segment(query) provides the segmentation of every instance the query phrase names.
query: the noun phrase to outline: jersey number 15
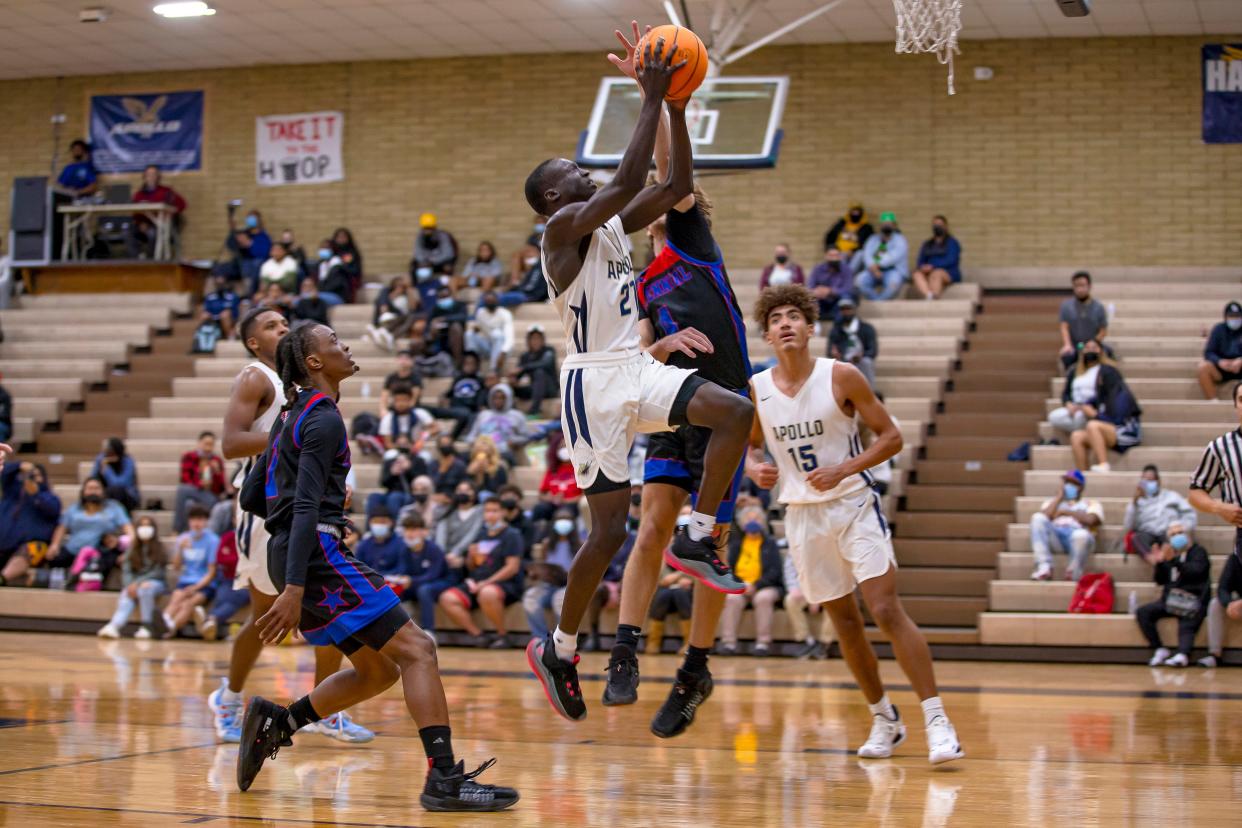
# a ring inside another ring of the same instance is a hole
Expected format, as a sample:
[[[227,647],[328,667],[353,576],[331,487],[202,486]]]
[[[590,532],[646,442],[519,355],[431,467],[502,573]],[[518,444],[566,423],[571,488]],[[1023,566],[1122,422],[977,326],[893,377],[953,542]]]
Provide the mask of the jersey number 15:
[[[797,447],[795,454],[795,448],[791,447],[787,449],[793,461],[805,472],[810,472],[814,470],[818,467],[818,460],[811,445],[804,445]]]

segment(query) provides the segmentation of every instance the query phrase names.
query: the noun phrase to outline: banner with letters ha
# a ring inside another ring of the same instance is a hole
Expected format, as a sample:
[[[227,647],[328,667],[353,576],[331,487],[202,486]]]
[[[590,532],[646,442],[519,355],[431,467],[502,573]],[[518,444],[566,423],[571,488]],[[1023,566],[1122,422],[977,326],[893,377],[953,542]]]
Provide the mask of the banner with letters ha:
[[[344,180],[342,153],[344,118],[341,112],[325,111],[319,112],[260,117],[256,119],[256,178],[259,186],[278,186],[294,184],[318,184]]]
[[[139,172],[152,163],[165,171],[201,170],[204,120],[204,94],[201,90],[164,93],[92,96],[90,106],[90,138],[95,166],[103,173]]]
[[[1203,110],[1203,140],[1207,143],[1242,143],[1242,44],[1219,44],[1202,46]]]

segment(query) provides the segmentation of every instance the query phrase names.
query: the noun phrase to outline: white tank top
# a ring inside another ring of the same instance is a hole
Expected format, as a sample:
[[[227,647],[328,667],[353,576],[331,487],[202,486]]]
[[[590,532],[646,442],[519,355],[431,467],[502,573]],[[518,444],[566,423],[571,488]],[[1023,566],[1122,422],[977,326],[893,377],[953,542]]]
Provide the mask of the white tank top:
[[[833,393],[833,368],[835,359],[817,358],[811,374],[794,397],[787,396],[776,387],[772,368],[752,376],[758,414],[768,449],[779,470],[780,502],[786,504],[806,504],[823,503],[863,490],[873,483],[867,471],[846,478],[832,490],[820,492],[807,482],[808,474],[818,468],[835,466],[863,452],[855,420],[842,413]]]
[[[253,433],[269,434],[286,401],[283,386],[278,374],[271,368],[259,361],[254,361],[245,368],[257,368],[268,378],[272,386],[273,394],[273,401],[266,410],[255,419],[250,430]],[[244,463],[235,482],[235,486],[240,489],[241,484],[249,472],[255,458],[248,458]]]
[[[543,270],[566,334],[566,358],[563,365],[581,364],[584,360],[574,358],[580,355],[635,351],[641,347],[638,325],[638,308],[636,296],[635,275],[631,257],[631,246],[619,216],[615,216],[592,233],[590,244],[577,277],[565,291],[558,294],[550,278],[545,254],[541,253]]]

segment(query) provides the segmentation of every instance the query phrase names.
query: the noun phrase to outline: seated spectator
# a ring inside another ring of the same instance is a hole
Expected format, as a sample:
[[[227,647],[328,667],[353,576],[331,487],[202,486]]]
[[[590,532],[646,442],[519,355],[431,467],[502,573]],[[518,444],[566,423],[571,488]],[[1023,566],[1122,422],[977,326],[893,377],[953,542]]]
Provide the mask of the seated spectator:
[[[803,269],[799,264],[792,262],[790,255],[790,247],[786,244],[777,244],[774,250],[773,260],[765,266],[761,273],[760,284],[761,291],[770,286],[775,286],[791,284],[803,284],[805,280]]]
[[[421,396],[422,378],[415,369],[414,356],[413,352],[408,349],[403,349],[395,354],[396,368],[386,376],[381,390],[379,412],[381,417],[389,411],[391,404],[391,396],[395,387],[404,386],[411,388],[417,387]]]
[[[301,281],[301,291],[297,299],[293,304],[290,314],[293,320],[310,320],[331,327],[329,320],[329,312],[331,305],[321,297],[318,288],[317,278],[307,277]]]
[[[1169,534],[1169,526],[1175,522],[1193,532],[1197,524],[1197,514],[1184,497],[1175,491],[1161,487],[1158,467],[1150,463],[1144,467],[1133,498],[1127,506],[1123,524],[1126,551],[1138,554],[1150,562],[1155,563],[1149,557],[1155,545]]]
[[[341,226],[334,231],[332,239],[332,246],[334,257],[338,258],[349,280],[351,287],[349,295],[345,297],[347,302],[353,302],[357,291],[361,286],[364,272],[363,267],[363,258],[350,230]]]
[[[286,228],[281,231],[279,238],[280,243],[291,257],[298,263],[299,271],[299,279],[312,274],[308,267],[308,261],[306,253],[303,247],[299,245],[294,236],[293,229]]]
[[[468,307],[455,297],[448,286],[442,284],[437,291],[434,306],[429,313],[424,341],[424,352],[450,354],[453,364],[460,364],[464,349],[466,324],[469,317]]]
[[[437,513],[445,503],[438,502],[435,491],[435,485],[429,474],[415,478],[411,486],[411,496],[410,501],[398,514],[397,519],[399,524],[404,524],[406,517],[417,516],[422,520],[425,527],[429,530],[434,530],[437,520]],[[447,496],[441,496],[442,501],[448,502]]]
[[[495,291],[504,275],[504,266],[497,256],[495,248],[490,241],[481,241],[475,254],[466,264],[459,278],[454,278],[452,284],[455,293],[465,287],[479,288],[485,291]]]
[[[438,425],[428,409],[417,406],[421,395],[421,386],[395,385],[392,390],[391,406],[381,419],[378,428],[378,435],[385,450],[393,448],[398,438],[403,436],[409,440],[409,445],[416,451],[420,450],[424,439],[438,433]]]
[[[452,502],[447,512],[438,519],[435,528],[435,542],[445,552],[447,564],[451,570],[461,569],[464,565],[466,554],[471,544],[477,539],[484,520],[483,510],[479,505],[476,491],[470,482],[463,480],[454,489]]]
[[[209,276],[211,291],[204,295],[200,323],[215,322],[222,337],[231,338],[240,318],[241,298],[230,289],[227,277],[219,274]]]
[[[171,205],[175,211],[172,216],[173,228],[180,228],[181,216],[187,206],[185,199],[173,189],[163,184],[161,180],[161,172],[156,165],[148,165],[142,173],[142,185],[133,195],[131,199],[132,203],[151,203]],[[156,239],[155,224],[150,215],[145,213],[138,213],[133,216],[127,236],[127,252],[130,258],[153,258]]]
[[[1089,466],[1092,472],[1107,472],[1111,470],[1107,453],[1110,448],[1120,454],[1141,443],[1141,409],[1121,374],[1104,352],[1098,340],[1090,340],[1084,346],[1075,373],[1086,373],[1098,360],[1100,364],[1095,386],[1095,403],[1082,408],[1087,420],[1084,428],[1071,434],[1071,443],[1076,465],[1083,467],[1088,465],[1089,451],[1094,453],[1097,462]]]
[[[731,533],[729,540],[729,564],[739,579],[747,585],[744,593],[727,596],[721,620],[721,654],[735,655],[738,647],[738,635],[743,613],[748,606],[754,608],[756,640],[752,655],[760,657],[769,655],[772,641],[772,623],[776,608],[783,596],[783,563],[775,542],[768,534],[764,512],[761,508],[751,506],[737,516],[742,531]]]
[[[13,408],[13,403],[12,398],[8,391],[0,384],[0,443],[9,440],[13,434],[12,414]],[[0,383],[4,379],[0,374]]]
[[[542,269],[541,252],[542,233],[544,226],[542,222],[536,222],[535,231],[513,255],[510,273],[507,283],[499,293],[500,303],[506,307],[512,307],[526,303],[544,303],[548,298],[547,282]]]
[[[221,629],[227,630],[230,622],[234,616],[250,604],[249,588],[234,589],[238,559],[238,551],[235,531],[231,528],[221,534],[216,557],[217,572],[214,584],[215,598],[207,612],[200,606],[195,608],[195,619],[199,634],[206,641],[214,641],[220,638]]]
[[[438,419],[451,419],[456,422],[452,433],[453,439],[458,439],[468,429],[477,413],[482,409],[487,398],[487,390],[482,379],[479,375],[480,359],[474,351],[466,351],[462,356],[459,369],[452,383],[442,399],[442,406],[428,409]]]
[[[1226,621],[1242,622],[1242,559],[1236,554],[1230,554],[1227,559],[1216,590],[1209,604],[1207,619],[1208,627],[1208,655],[1198,661],[1199,665],[1209,669],[1218,666],[1223,657],[1223,650],[1226,628]]]
[[[861,202],[850,202],[847,212],[826,232],[824,243],[825,250],[836,249],[840,251],[843,260],[852,273],[857,272],[857,268],[853,266],[853,259],[859,256],[863,247],[874,231]]]
[[[136,530],[136,541],[121,555],[120,562],[122,569],[122,587],[114,614],[108,623],[96,632],[99,637],[117,639],[127,623],[135,606],[140,607],[140,626],[134,637],[140,639],[152,638],[157,599],[166,591],[165,573],[167,557],[154,520],[150,516],[138,519]]]
[[[1099,386],[1103,355],[1098,343],[1091,339],[1079,353],[1077,361],[1066,375],[1061,397],[1063,405],[1049,413],[1048,420],[1055,429],[1066,434],[1071,434],[1085,429],[1088,421],[1097,414]]]
[[[401,538],[406,548],[409,568],[402,598],[406,604],[417,603],[419,626],[434,639],[435,621],[435,608],[442,591],[460,582],[449,572],[444,551],[430,538],[428,526],[419,514],[410,514],[401,519]]]
[[[439,228],[437,217],[431,213],[423,213],[419,219],[420,231],[415,240],[413,255],[410,266],[411,276],[421,279],[440,274],[449,275],[453,274],[458,255],[455,241],[450,233]]]
[[[382,289],[375,300],[372,322],[363,335],[363,339],[370,341],[382,349],[390,351],[396,349],[396,340],[414,334],[420,336],[425,322],[420,317],[422,301],[418,293],[414,291],[407,279],[400,276],[392,279],[387,287]]]
[[[340,258],[334,251],[331,239],[322,239],[316,251],[316,260],[308,265],[308,275],[316,276],[321,298],[331,306],[342,304],[353,294],[353,286]]]
[[[192,503],[200,505],[209,510],[223,497],[233,495],[233,487],[226,478],[223,461],[215,452],[215,434],[209,431],[200,433],[196,449],[183,454],[180,463],[180,480],[176,491],[173,524],[173,532],[182,533],[188,528],[187,507]]]
[[[488,291],[482,298],[481,306],[477,309],[474,318],[467,327],[466,340],[466,347],[487,358],[489,367],[489,374],[503,373],[505,363],[514,348],[513,314],[507,308],[501,307],[498,295],[493,291]]]
[[[5,585],[6,577],[18,568],[10,569],[8,564],[15,557],[41,560],[55,533],[61,516],[61,500],[49,487],[43,467],[28,461],[3,463],[4,450],[0,448],[0,572],[0,586]]]
[[[105,497],[119,503],[128,513],[138,508],[140,501],[140,494],[137,481],[136,466],[132,457],[127,454],[124,441],[119,438],[114,437],[104,440],[101,452],[96,457],[89,476],[101,479],[105,485]]]
[[[932,224],[932,236],[922,244],[913,276],[914,287],[927,299],[938,299],[949,284],[961,282],[962,277],[960,268],[961,246],[957,239],[949,233],[946,218],[942,215],[935,215]]]
[[[354,556],[387,580],[400,597],[410,582],[411,562],[409,549],[405,542],[404,534],[395,531],[394,513],[381,504],[371,514],[367,522],[368,531],[355,547]]]
[[[216,264],[212,273],[223,274],[230,282],[244,281],[246,295],[252,295],[258,291],[260,269],[271,253],[271,240],[264,228],[261,214],[255,209],[246,214],[241,227],[237,225],[234,206],[230,203],[228,216],[229,222],[229,236],[224,246],[231,253],[231,258]]]
[[[554,431],[548,438],[547,462],[546,471],[539,488],[539,501],[531,511],[531,519],[536,522],[548,522],[556,511],[562,507],[569,506],[574,514],[578,514],[578,501],[583,494],[577,485],[569,449],[561,431]]]
[[[532,554],[533,559],[527,567],[527,586],[523,596],[523,608],[527,616],[530,634],[533,640],[544,640],[549,633],[548,613],[551,613],[553,625],[558,622],[569,568],[582,543],[575,517],[569,510],[558,510],[554,515],[550,533],[544,541],[535,544]]]
[[[297,293],[300,274],[300,270],[297,260],[277,241],[270,248],[270,257],[260,266],[260,291],[268,291],[272,285],[278,285],[284,294],[292,295]]]
[[[513,407],[513,391],[506,383],[499,383],[488,391],[488,407],[477,414],[465,438],[472,441],[482,436],[491,437],[499,451],[511,465],[514,461],[514,452],[529,440],[525,416]]]
[[[1212,400],[1216,398],[1218,385],[1222,383],[1235,382],[1242,379],[1242,304],[1232,300],[1225,307],[1223,321],[1213,326],[1204,349],[1203,359],[1198,368],[1198,378],[1205,399]]]
[[[441,435],[438,439],[437,446],[438,460],[431,470],[431,476],[435,484],[435,490],[437,494],[451,496],[456,492],[460,484],[467,479],[466,464],[459,456],[453,438],[447,435]]]
[[[484,498],[497,494],[500,488],[509,481],[508,468],[493,438],[485,434],[474,437],[470,450],[470,461],[467,466],[467,477]]]
[[[809,276],[808,286],[819,303],[819,319],[824,320],[835,320],[838,303],[843,297],[849,297],[857,303],[857,292],[854,286],[854,280],[847,261],[844,260],[841,250],[836,247],[829,247],[825,254],[825,259],[814,267]]]
[[[76,139],[70,145],[71,162],[63,168],[57,180],[57,189],[76,198],[82,198],[96,193],[98,189],[98,172],[93,162],[91,146],[84,140]]]
[[[106,532],[102,536],[98,545],[83,547],[76,556],[67,574],[63,589],[78,592],[101,591],[104,582],[118,562],[124,551],[121,542],[121,536],[116,533]],[[59,588],[50,582],[50,572],[48,588]]]
[[[1065,472],[1061,491],[1055,497],[1044,500],[1040,510],[1033,515],[1030,521],[1030,535],[1036,566],[1031,576],[1031,580],[1050,580],[1053,573],[1053,551],[1068,553],[1070,560],[1066,579],[1075,582],[1082,577],[1089,557],[1095,547],[1097,531],[1103,522],[1104,513],[1102,505],[1098,501],[1082,497],[1086,483],[1084,475],[1077,468]]]
[[[28,543],[18,549],[10,558],[0,574],[0,583],[18,586],[49,585],[51,570],[66,570],[74,564],[79,554],[86,548],[101,548],[104,535],[111,534],[120,537],[123,546],[132,546],[134,531],[128,514],[120,504],[106,498],[104,483],[97,478],[87,478],[81,486],[79,502],[61,512],[58,525],[52,536],[50,544]]]
[[[895,213],[885,212],[880,215],[879,233],[871,235],[863,247],[861,262],[863,266],[856,279],[856,285],[864,298],[871,301],[886,301],[898,298],[908,279],[908,246],[905,238],[898,228]]]
[[[1168,537],[1153,548],[1154,581],[1163,588],[1160,599],[1136,608],[1135,617],[1141,631],[1154,651],[1148,666],[1187,667],[1190,662],[1196,636],[1205,619],[1211,594],[1210,561],[1207,551],[1193,540],[1190,530],[1178,521],[1170,524]],[[1178,620],[1178,645],[1175,655],[1163,646],[1157,626],[1158,620],[1175,616]]]
[[[502,509],[498,499],[490,498],[483,506],[483,525],[468,551],[465,577],[462,583],[443,592],[439,600],[441,608],[481,646],[489,645],[493,649],[504,649],[509,646],[505,613],[505,607],[521,600],[523,595],[522,542],[519,533],[504,522]],[[481,608],[485,617],[495,629],[496,636],[490,643],[484,638],[482,629],[473,621],[471,610]]]
[[[168,639],[175,637],[194,615],[194,608],[210,604],[215,594],[216,558],[221,539],[206,528],[210,512],[202,506],[194,505],[188,511],[188,530],[180,534],[176,541],[171,568],[178,573],[176,585],[163,612],[165,628],[163,638]]]
[[[376,492],[368,495],[365,508],[366,516],[373,517],[382,508],[386,510],[390,516],[398,516],[403,508],[413,501],[413,486],[416,479],[427,474],[428,470],[426,462],[421,455],[411,450],[409,436],[401,435],[395,439],[394,447],[386,452],[381,465],[380,484],[383,489],[383,493]]]
[[[1091,275],[1086,271],[1077,271],[1072,278],[1074,296],[1065,300],[1061,305],[1059,319],[1062,342],[1060,356],[1063,364],[1067,369],[1079,359],[1079,352],[1087,342],[1094,340],[1102,344],[1107,335],[1108,311],[1102,304],[1091,297]]]
[[[795,653],[797,659],[826,659],[834,637],[835,631],[828,613],[822,610],[822,605],[809,602],[801,589],[793,555],[787,553],[783,556],[783,581],[786,591],[783,604],[787,615],[794,639],[802,644]],[[818,633],[813,637],[810,631],[810,616],[819,615]]]
[[[857,306],[852,296],[847,295],[840,298],[837,304],[837,318],[829,332],[828,341],[829,356],[855,365],[867,380],[870,386],[874,388],[876,383],[874,362],[878,355],[878,338],[874,327],[857,317]]]
[[[526,351],[520,355],[516,371],[510,375],[510,385],[514,388],[516,397],[529,402],[528,415],[542,417],[542,406],[544,399],[559,397],[559,380],[555,350],[546,344],[543,326],[531,325],[526,332]]]
[[[646,654],[659,654],[662,650],[666,623],[670,615],[675,614],[679,617],[683,652],[687,648],[690,640],[694,587],[694,578],[665,565],[662,570],[654,596],[648,611],[648,626],[645,650]],[[676,521],[677,527],[682,529],[689,525],[692,507],[688,505],[683,507]]]
[[[523,538],[524,556],[529,559],[534,542],[534,524],[528,517],[522,507],[523,492],[518,486],[512,483],[506,483],[497,489],[496,494],[500,498],[506,521],[510,527],[519,531]]]

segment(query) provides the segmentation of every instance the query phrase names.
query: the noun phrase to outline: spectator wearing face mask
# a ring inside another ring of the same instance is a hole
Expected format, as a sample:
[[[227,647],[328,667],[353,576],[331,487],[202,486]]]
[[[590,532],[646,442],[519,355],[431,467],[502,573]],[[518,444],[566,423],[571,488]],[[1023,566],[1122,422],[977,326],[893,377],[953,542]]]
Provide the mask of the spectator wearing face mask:
[[[525,415],[513,408],[513,391],[506,383],[499,383],[488,390],[488,407],[476,416],[464,439],[473,441],[481,437],[490,437],[498,451],[510,465],[514,462],[514,452],[528,441],[529,437]]]
[[[199,437],[196,448],[184,454],[180,462],[180,480],[177,488],[173,522],[174,532],[183,533],[188,525],[187,508],[193,503],[210,510],[221,497],[232,494],[233,488],[225,476],[223,460],[215,452],[215,435],[211,432],[202,432]]]
[[[418,514],[409,514],[400,521],[400,538],[407,551],[408,570],[405,574],[404,591],[401,597],[406,604],[417,603],[419,626],[434,639],[435,619],[435,610],[440,594],[457,582],[450,574],[443,551],[431,538],[426,522]]]
[[[363,257],[349,229],[341,227],[334,231],[332,239],[332,247],[334,256],[338,258],[348,277],[351,285],[351,292],[345,297],[348,302],[353,302],[358,288],[362,285],[363,273]]]
[[[416,369],[413,351],[404,349],[396,353],[395,362],[395,369],[386,376],[381,390],[379,411],[381,418],[391,407],[391,399],[394,388],[402,386],[419,389],[420,397],[423,384],[422,377]]]
[[[460,367],[451,385],[445,394],[440,407],[428,409],[437,419],[451,419],[456,422],[452,435],[453,439],[458,439],[467,430],[477,413],[483,406],[487,398],[487,389],[479,374],[480,362],[478,355],[472,351],[466,351],[462,356]]]
[[[317,281],[314,277],[308,277],[302,280],[299,297],[293,304],[291,315],[294,320],[309,320],[330,327],[329,316],[330,304],[324,300],[319,292]]]
[[[410,501],[398,514],[398,523],[403,523],[407,517],[416,516],[422,520],[424,525],[429,529],[433,529],[436,523],[437,512],[441,504],[437,502],[435,495],[435,485],[430,475],[415,477],[411,485]]]
[[[576,483],[575,473],[568,447],[561,431],[555,431],[548,437],[548,452],[547,469],[539,487],[539,501],[532,510],[531,517],[535,522],[545,522],[551,519],[554,513],[563,506],[571,505],[576,514],[577,503],[582,494]]]
[[[1242,304],[1232,300],[1225,307],[1223,321],[1213,326],[1204,349],[1203,360],[1198,367],[1198,380],[1206,400],[1216,399],[1218,385],[1242,380]]]
[[[49,487],[43,467],[28,461],[8,463],[0,467],[0,567],[7,575],[10,571],[7,564],[15,557],[27,559],[27,548],[31,546],[46,548],[54,536],[61,514],[61,500]],[[6,580],[0,575],[0,587]]]
[[[1135,553],[1150,561],[1150,555],[1157,542],[1168,535],[1170,526],[1176,522],[1193,533],[1197,523],[1197,514],[1184,497],[1175,491],[1161,487],[1158,467],[1149,463],[1143,469],[1132,500],[1127,506],[1123,524],[1126,551]]]
[[[220,335],[227,338],[232,336],[235,326],[240,320],[241,298],[230,289],[227,277],[218,274],[210,277],[210,291],[204,294],[200,323],[213,322],[219,327]]]
[[[805,280],[804,272],[800,265],[792,261],[788,244],[781,243],[775,246],[772,261],[763,268],[760,279],[760,291],[768,287],[792,284],[803,284]]]
[[[300,277],[309,275],[313,275],[308,268],[308,261],[305,249],[296,241],[293,230],[289,228],[285,228],[281,232],[279,239],[280,244],[284,247],[287,252],[298,264]]]
[[[848,263],[839,249],[835,247],[829,247],[825,253],[825,260],[816,265],[812,270],[807,284],[819,305],[819,319],[824,320],[836,320],[838,303],[847,296],[857,302],[857,297]]]
[[[283,245],[277,242],[270,246],[270,257],[265,260],[259,269],[260,289],[266,291],[273,285],[277,285],[284,294],[292,295],[297,293],[300,270],[297,260],[291,256]]]
[[[90,475],[104,480],[106,497],[119,503],[130,513],[139,506],[140,497],[134,460],[128,455],[124,441],[119,438],[113,437],[104,440],[101,452],[96,456]]]
[[[829,333],[828,348],[830,357],[855,365],[865,377],[871,387],[875,388],[875,373],[874,362],[878,355],[878,339],[874,327],[857,317],[857,307],[853,297],[846,295],[840,299],[837,305],[838,316]]]
[[[1227,622],[1242,622],[1242,560],[1237,553],[1228,556],[1217,586],[1216,592],[1212,595],[1209,605],[1207,618],[1209,654],[1198,661],[1199,665],[1209,669],[1218,666],[1223,657],[1223,648]]]
[[[435,539],[438,546],[445,551],[447,564],[451,569],[458,570],[464,566],[466,552],[471,543],[477,538],[484,519],[482,509],[478,504],[477,493],[472,484],[464,480],[454,490],[452,502],[448,510],[436,523]]]
[[[1206,617],[1211,590],[1210,573],[1210,559],[1206,550],[1194,541],[1190,530],[1178,521],[1169,525],[1169,537],[1153,547],[1154,581],[1163,588],[1160,599],[1137,608],[1135,617],[1140,629],[1154,651],[1148,666],[1187,667],[1190,662],[1196,636]],[[1162,645],[1157,625],[1158,620],[1175,616],[1178,620],[1178,646],[1175,655]]]
[[[440,274],[449,275],[453,274],[458,255],[455,241],[450,233],[438,227],[438,219],[433,213],[422,213],[419,220],[420,231],[415,240],[413,255],[411,262],[411,275],[421,279]]]
[[[922,244],[913,276],[914,287],[928,300],[938,299],[949,284],[961,282],[962,276],[960,269],[961,246],[957,239],[949,233],[947,219],[942,215],[935,215],[932,222],[932,236]]]
[[[512,312],[500,305],[499,296],[493,291],[489,291],[483,295],[481,303],[467,329],[466,338],[466,346],[488,360],[489,374],[502,374],[506,362],[514,348],[514,332]]]
[[[1107,335],[1108,319],[1107,309],[1099,302],[1091,297],[1092,280],[1088,271],[1078,271],[1072,276],[1073,296],[1062,303],[1059,314],[1059,321],[1062,343],[1060,355],[1063,364],[1067,369],[1079,359],[1078,351],[1088,342],[1094,340],[1102,344]]]
[[[452,437],[442,436],[438,439],[437,446],[438,459],[429,471],[433,480],[438,494],[451,495],[456,492],[459,486],[467,478],[466,464],[459,456]]]
[[[1048,420],[1054,428],[1068,435],[1086,428],[1088,421],[1098,413],[1102,350],[1097,342],[1089,340],[1082,349],[1076,364],[1067,372],[1061,398],[1063,405],[1049,413]]]
[[[532,325],[527,329],[526,340],[526,351],[520,355],[516,371],[510,377],[510,384],[515,390],[515,394],[518,398],[530,402],[527,411],[530,416],[542,417],[542,404],[545,399],[558,396],[559,390],[556,356],[555,350],[546,344],[544,329],[538,325]]]
[[[1097,340],[1091,340],[1083,346],[1079,362],[1066,383],[1072,387],[1073,378],[1084,374],[1098,362],[1099,368],[1095,382],[1095,403],[1080,408],[1086,419],[1085,427],[1071,433],[1071,445],[1076,463],[1080,468],[1088,465],[1090,453],[1094,453],[1097,462],[1089,466],[1092,472],[1107,472],[1111,470],[1108,458],[1108,450],[1122,454],[1142,442],[1141,418],[1142,411],[1120,372]]]
[[[385,506],[381,505],[374,510],[368,521],[368,531],[355,547],[354,556],[403,590],[409,583],[410,564],[409,551],[403,536],[395,531],[393,515]]]
[[[434,305],[428,318],[424,349],[431,354],[443,352],[450,354],[453,364],[461,364],[464,349],[466,324],[470,314],[465,303],[457,299],[448,286],[442,285],[437,292]]]
[[[575,517],[571,511],[563,509],[556,512],[548,534],[544,541],[536,545],[533,554],[534,559],[527,567],[527,585],[523,597],[523,608],[526,614],[531,637],[535,640],[544,640],[549,633],[548,613],[555,624],[558,620],[569,568],[582,543]]]
[[[861,203],[851,202],[846,213],[829,229],[825,236],[824,244],[825,250],[835,248],[841,252],[843,260],[852,273],[857,272],[857,267],[853,266],[854,259],[860,256],[862,248],[873,233],[874,229]]]
[[[195,608],[210,604],[215,594],[216,562],[220,538],[207,528],[209,513],[203,506],[195,505],[189,509],[187,530],[181,533],[175,542],[172,569],[178,573],[176,585],[163,612],[165,630],[163,637],[167,639],[175,637],[194,615]]]
[[[412,451],[408,437],[403,435],[394,440],[394,447],[385,452],[381,465],[380,484],[384,491],[369,494],[366,501],[366,514],[370,516],[377,514],[380,507],[384,507],[391,516],[397,516],[405,506],[413,501],[413,484],[416,479],[427,474],[428,468],[425,460],[417,453]]]
[[[318,246],[314,263],[310,264],[308,272],[316,277],[320,296],[330,307],[345,303],[347,297],[352,296],[352,287],[349,276],[339,255],[335,253],[331,239],[322,239]]]
[[[239,228],[233,210],[230,206],[229,215],[230,235],[225,247],[233,253],[233,261],[226,266],[225,272],[232,280],[243,279],[248,283],[248,289],[251,294],[257,291],[261,265],[268,259],[271,252],[272,242],[264,227],[261,213],[256,210],[248,211]]]
[[[870,301],[887,301],[897,298],[901,293],[909,277],[908,246],[905,238],[898,228],[895,213],[885,212],[880,215],[879,232],[869,237],[862,250],[862,270],[856,278],[856,285],[864,298]]]
[[[466,573],[462,582],[441,594],[439,601],[441,608],[474,639],[477,646],[489,646],[493,649],[505,649],[509,647],[505,610],[507,606],[523,599],[522,547],[520,535],[505,523],[499,500],[491,497],[482,505],[483,525],[467,550]],[[495,630],[495,637],[489,641],[484,637],[483,631],[474,621],[470,611],[479,608]]]
[[[498,257],[494,245],[489,241],[482,241],[478,246],[476,253],[466,264],[459,278],[454,278],[453,283],[454,293],[465,287],[479,288],[485,291],[493,291],[498,287],[504,275],[504,266]]]
[[[421,295],[413,289],[406,277],[399,276],[392,279],[387,287],[382,289],[375,300],[371,323],[363,335],[363,339],[371,342],[382,349],[392,351],[396,349],[396,340],[408,336],[413,332],[418,336],[423,322],[420,318]]]
[[[534,541],[534,525],[528,517],[522,507],[523,492],[520,487],[512,483],[506,483],[497,489],[496,494],[500,499],[506,522],[510,527],[515,529],[522,535],[524,554],[529,557]]]
[[[140,626],[134,637],[140,639],[151,639],[156,610],[155,601],[166,591],[165,574],[167,560],[165,551],[152,518],[144,517],[139,520],[136,529],[136,541],[121,555],[120,562],[122,569],[122,588],[118,598],[117,608],[109,622],[96,633],[100,638],[120,638],[120,632],[126,625],[134,608],[140,607]]]
[[[745,592],[726,596],[725,607],[721,619],[721,654],[726,655],[736,654],[738,646],[738,634],[743,614],[747,607],[754,608],[756,641],[752,655],[760,657],[769,655],[772,641],[772,623],[776,608],[783,596],[783,566],[779,550],[767,530],[762,508],[750,507],[738,515],[741,531],[732,533],[729,540],[729,564],[739,579],[746,584]]]
[[[1086,485],[1085,476],[1077,468],[1065,472],[1061,491],[1054,497],[1046,500],[1030,520],[1030,535],[1036,566],[1031,576],[1031,580],[1050,580],[1053,573],[1053,551],[1068,553],[1070,560],[1066,579],[1077,582],[1084,572],[1089,557],[1095,547],[1097,531],[1103,523],[1104,511],[1099,501],[1082,497]]]

